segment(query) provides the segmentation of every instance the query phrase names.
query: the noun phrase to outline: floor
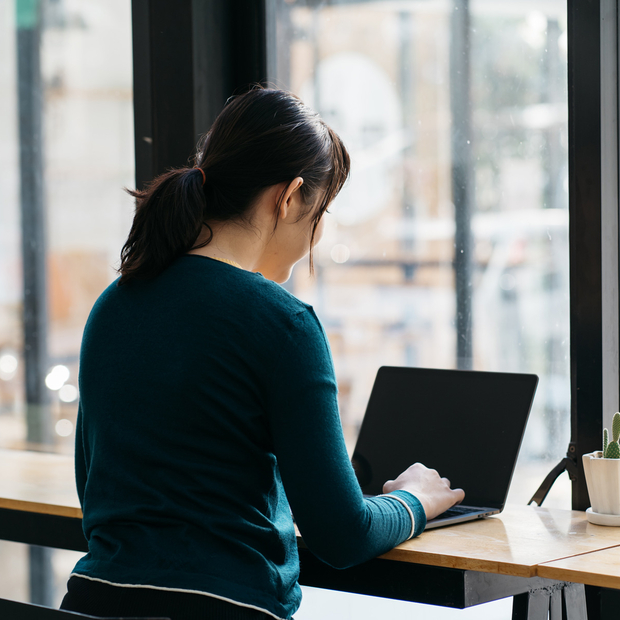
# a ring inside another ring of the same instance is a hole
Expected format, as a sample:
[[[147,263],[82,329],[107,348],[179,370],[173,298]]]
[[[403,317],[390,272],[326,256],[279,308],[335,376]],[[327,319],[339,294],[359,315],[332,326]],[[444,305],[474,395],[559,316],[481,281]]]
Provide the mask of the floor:
[[[301,607],[295,615],[295,620],[464,620],[510,620],[512,615],[512,599],[505,599],[463,610],[459,610],[385,599],[303,587],[303,599]]]

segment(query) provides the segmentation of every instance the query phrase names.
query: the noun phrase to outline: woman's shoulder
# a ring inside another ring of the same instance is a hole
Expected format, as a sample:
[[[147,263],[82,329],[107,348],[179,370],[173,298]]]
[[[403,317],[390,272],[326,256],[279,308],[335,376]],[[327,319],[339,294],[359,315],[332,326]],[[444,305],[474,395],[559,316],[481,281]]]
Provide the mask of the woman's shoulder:
[[[278,323],[285,327],[290,332],[312,332],[323,331],[320,322],[311,305],[301,300],[281,285],[265,278],[258,274],[252,274],[258,277],[252,282],[252,288],[248,297],[247,302],[254,312],[266,322]]]
[[[211,259],[193,260],[191,255],[182,267],[182,271],[191,278],[193,291],[190,303],[201,314],[203,309],[207,314],[226,324],[235,324],[239,333],[250,333],[254,338],[261,334],[270,334],[275,342],[283,337],[293,340],[308,340],[322,343],[325,339],[324,331],[320,322],[311,305],[302,301],[281,285],[266,278],[259,273],[249,272],[225,263],[219,263]]]
[[[259,307],[265,311],[275,311],[279,309],[284,312],[293,314],[304,313],[311,310],[311,306],[300,300],[282,286],[264,277],[259,272],[250,272],[220,261],[196,255],[187,255],[174,264],[179,273],[173,275],[175,281],[180,273],[193,282],[200,281],[201,285],[199,291],[209,296],[216,289],[223,299],[229,297],[253,306],[255,310]]]
[[[182,257],[156,278],[148,281],[138,281],[119,284],[118,279],[106,288],[95,303],[91,315],[120,317],[129,315],[158,313],[160,317],[175,315],[178,319],[192,317],[200,320],[205,316],[229,315],[255,325],[259,322],[264,324],[281,325],[290,329],[303,326],[312,329],[312,324],[318,322],[311,305],[300,300],[282,286],[265,278],[261,274],[246,271],[234,266],[203,257],[191,255]]]

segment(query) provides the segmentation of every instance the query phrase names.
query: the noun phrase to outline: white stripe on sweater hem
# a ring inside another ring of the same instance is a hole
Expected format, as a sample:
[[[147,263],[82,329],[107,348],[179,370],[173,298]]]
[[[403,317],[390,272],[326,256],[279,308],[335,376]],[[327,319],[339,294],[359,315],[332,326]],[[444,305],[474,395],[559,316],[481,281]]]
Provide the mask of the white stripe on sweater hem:
[[[269,615],[278,620],[287,620],[277,616],[268,610],[254,605],[242,603],[238,601],[214,594],[197,590],[164,587],[140,584],[125,584],[117,583],[76,573],[71,573],[69,577],[77,577],[118,587],[133,588],[140,588],[167,591],[185,593],[198,594],[221,600],[235,605],[260,611]]]

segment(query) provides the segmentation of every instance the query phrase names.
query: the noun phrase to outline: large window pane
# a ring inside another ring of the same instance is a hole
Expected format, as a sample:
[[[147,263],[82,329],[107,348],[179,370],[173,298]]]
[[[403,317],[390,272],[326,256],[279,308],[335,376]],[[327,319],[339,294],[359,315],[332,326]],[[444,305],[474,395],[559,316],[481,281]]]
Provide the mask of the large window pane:
[[[77,402],[77,364],[82,331],[92,302],[115,276],[114,269],[132,217],[132,202],[121,189],[134,183],[131,35],[131,0],[16,0],[0,3],[0,156],[3,173],[0,177],[0,403],[0,444],[4,447],[39,447],[72,453]],[[29,340],[33,331],[41,335],[40,343]],[[28,380],[36,384],[25,389]]]
[[[353,169],[350,181],[330,210],[326,234],[316,253],[316,278],[309,278],[306,265],[297,265],[291,285],[295,293],[315,306],[327,330],[333,350],[340,391],[341,413],[349,447],[354,443],[377,368],[384,364],[537,373],[540,382],[512,489],[511,501],[527,502],[552,465],[564,455],[569,437],[569,359],[566,35],[566,5],[560,0],[537,2],[438,0],[390,2],[271,0],[277,37],[272,64],[278,68],[274,81],[298,94],[341,134],[352,155]],[[568,478],[560,480],[546,504],[570,507]]]

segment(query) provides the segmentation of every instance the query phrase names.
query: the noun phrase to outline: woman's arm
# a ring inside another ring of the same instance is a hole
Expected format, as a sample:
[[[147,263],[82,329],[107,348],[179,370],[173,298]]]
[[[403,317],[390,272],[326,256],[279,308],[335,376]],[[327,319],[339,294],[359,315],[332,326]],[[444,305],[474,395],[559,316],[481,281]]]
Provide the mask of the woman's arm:
[[[270,383],[274,388],[270,391],[269,414],[275,452],[286,493],[298,526],[306,544],[322,560],[336,567],[347,567],[380,555],[410,537],[412,530],[411,513],[415,520],[415,535],[424,529],[426,518],[421,502],[403,484],[393,493],[398,499],[391,497],[363,498],[346,450],[337,404],[337,388],[330,351],[323,329],[312,311],[308,310],[297,315],[295,326],[284,343]]]

